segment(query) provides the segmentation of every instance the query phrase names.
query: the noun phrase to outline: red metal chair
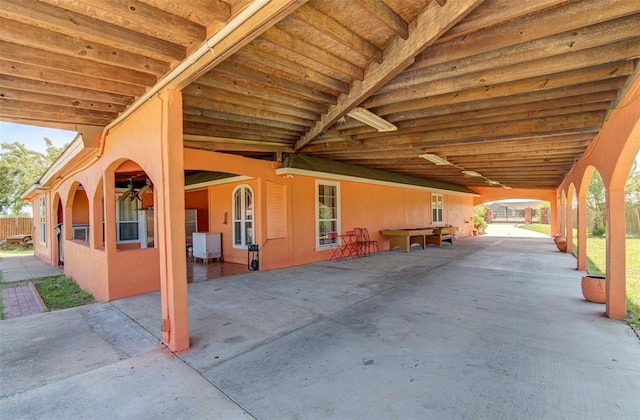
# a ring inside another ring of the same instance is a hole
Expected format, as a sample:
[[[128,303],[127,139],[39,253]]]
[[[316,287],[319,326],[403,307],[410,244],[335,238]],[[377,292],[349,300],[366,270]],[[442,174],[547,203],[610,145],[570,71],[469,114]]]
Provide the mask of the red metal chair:
[[[358,228],[361,232],[362,237],[361,244],[363,250],[366,250],[366,256],[370,255],[373,253],[378,254],[379,252],[378,242],[370,239],[370,236],[367,228]]]
[[[332,250],[332,254],[329,260],[334,260],[339,261],[342,259],[346,259],[345,250],[342,246],[340,242],[340,235],[336,232],[329,232],[327,235],[329,242],[330,249]]]

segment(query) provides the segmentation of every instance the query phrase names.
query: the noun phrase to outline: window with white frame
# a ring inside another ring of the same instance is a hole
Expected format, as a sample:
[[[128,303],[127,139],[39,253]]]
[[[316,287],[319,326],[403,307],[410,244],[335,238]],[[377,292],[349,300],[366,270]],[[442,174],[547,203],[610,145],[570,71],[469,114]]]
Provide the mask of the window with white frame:
[[[254,212],[253,191],[249,185],[240,185],[234,189],[232,198],[233,202],[233,241],[234,247],[240,248],[244,248],[254,243]]]
[[[41,244],[46,244],[46,232],[47,228],[46,221],[46,196],[41,196],[39,200],[39,239]]]
[[[128,198],[121,200],[117,198],[116,201],[116,229],[117,243],[137,242],[139,241],[138,208],[138,199],[131,200]]]
[[[443,223],[443,195],[441,194],[432,193],[431,198],[432,219],[432,223]]]
[[[327,235],[331,232],[339,233],[340,229],[340,216],[339,193],[339,184],[323,181],[316,181],[316,249],[324,249],[330,246],[331,243],[336,241],[335,237],[330,239]]]

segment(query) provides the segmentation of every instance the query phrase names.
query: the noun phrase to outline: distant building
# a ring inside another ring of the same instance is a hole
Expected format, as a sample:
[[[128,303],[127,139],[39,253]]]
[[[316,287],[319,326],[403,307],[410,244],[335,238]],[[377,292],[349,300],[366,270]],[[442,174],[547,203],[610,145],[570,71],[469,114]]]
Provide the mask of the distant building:
[[[506,200],[504,201],[498,201],[485,205],[488,209],[488,218],[487,222],[491,223],[498,222],[531,223],[549,223],[549,215],[548,211],[540,211],[546,209],[541,209],[543,202],[539,200],[526,200],[518,201]]]

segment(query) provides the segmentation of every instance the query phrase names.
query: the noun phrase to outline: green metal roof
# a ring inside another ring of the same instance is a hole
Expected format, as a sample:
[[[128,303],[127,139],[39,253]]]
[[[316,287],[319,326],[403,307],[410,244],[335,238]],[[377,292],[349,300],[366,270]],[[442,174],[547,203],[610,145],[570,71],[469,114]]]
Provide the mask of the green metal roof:
[[[422,187],[476,195],[477,193],[464,186],[438,181],[420,178],[397,173],[347,164],[331,160],[323,159],[303,154],[288,154],[284,156],[282,168],[288,168],[320,172],[353,177]]]

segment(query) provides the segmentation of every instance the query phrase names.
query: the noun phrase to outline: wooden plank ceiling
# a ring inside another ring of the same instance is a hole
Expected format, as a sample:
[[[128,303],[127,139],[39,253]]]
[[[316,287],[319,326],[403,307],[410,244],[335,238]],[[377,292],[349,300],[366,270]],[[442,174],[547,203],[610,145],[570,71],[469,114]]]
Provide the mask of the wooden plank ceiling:
[[[212,63],[183,85],[185,146],[271,159],[293,151],[348,163],[468,186],[488,186],[520,188],[555,188],[597,134],[617,98],[635,76],[640,52],[640,2],[625,0],[540,0],[521,2],[510,0],[278,0],[263,9],[262,26],[244,35],[245,40],[221,57],[213,47]],[[107,126],[212,35],[253,2],[249,0],[83,0],[0,1],[0,120],[57,127],[77,124]],[[381,132],[346,115],[357,106],[365,108],[397,126],[395,131]],[[418,156],[429,152],[446,159],[450,165],[436,165]],[[463,170],[478,172],[481,176],[464,175]]]

